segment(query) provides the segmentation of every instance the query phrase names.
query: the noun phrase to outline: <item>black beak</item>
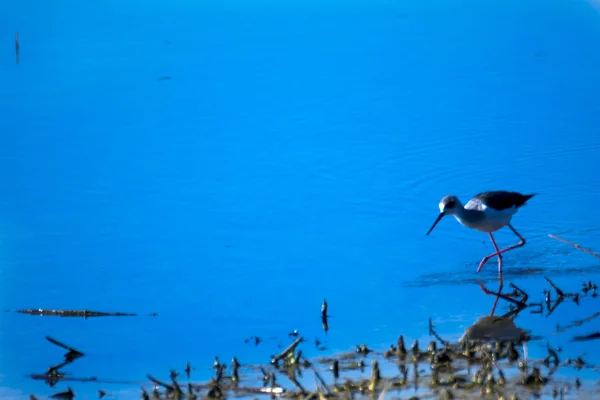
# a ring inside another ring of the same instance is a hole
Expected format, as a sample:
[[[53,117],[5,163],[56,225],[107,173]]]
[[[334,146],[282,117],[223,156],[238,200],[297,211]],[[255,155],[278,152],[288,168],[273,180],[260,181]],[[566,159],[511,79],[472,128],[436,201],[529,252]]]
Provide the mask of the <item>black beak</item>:
[[[438,223],[444,216],[445,215],[444,213],[440,213],[433,224],[429,230],[426,235],[430,235],[429,234],[434,228]]]

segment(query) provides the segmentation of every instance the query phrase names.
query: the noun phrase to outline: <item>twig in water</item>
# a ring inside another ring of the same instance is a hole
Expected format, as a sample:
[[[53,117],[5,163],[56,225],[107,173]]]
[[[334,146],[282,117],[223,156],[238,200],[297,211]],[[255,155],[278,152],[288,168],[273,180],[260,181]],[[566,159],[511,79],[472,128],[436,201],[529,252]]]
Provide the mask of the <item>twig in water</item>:
[[[272,358],[271,363],[273,364],[277,364],[279,360],[280,360],[286,357],[290,352],[294,352],[295,349],[299,343],[303,340],[302,337],[298,337],[296,340],[280,353]]]
[[[232,360],[232,380],[237,383],[239,380],[239,375],[238,370],[240,366],[240,364],[236,357],[233,357]]]
[[[334,380],[339,378],[339,362],[336,358],[333,362],[331,367],[330,368],[332,371],[334,378]]]
[[[429,335],[432,336],[433,336],[442,343],[442,345],[446,346],[450,343],[442,339],[436,331],[433,325],[431,317],[429,319]]]
[[[167,390],[172,391],[176,389],[173,386],[159,380],[155,378],[148,374],[147,373],[147,378],[155,384],[155,385],[165,387]]]
[[[19,64],[19,53],[20,49],[19,40],[19,35],[17,31],[16,33],[15,41],[16,59],[16,64]]]
[[[175,393],[179,394],[183,394],[183,393],[180,386],[176,380],[176,378],[175,376],[171,376],[172,381],[175,391]]]
[[[293,371],[288,371],[288,372],[286,375],[286,376],[299,390],[302,395],[306,394],[307,392],[301,384],[300,384],[295,376],[295,372]]]
[[[585,252],[595,257],[600,259],[600,254],[596,253],[593,251],[589,249],[583,247],[578,244],[571,242],[557,236],[550,234],[549,233],[549,237],[567,244],[577,249]]]
[[[25,309],[23,310],[18,310],[15,312],[23,314],[41,316],[50,316],[73,317],[81,317],[85,318],[94,317],[115,316],[119,317],[124,316],[137,316],[133,313],[115,312],[102,312],[86,310],[56,310],[34,309]]]
[[[59,341],[48,336],[44,337],[50,342],[64,349],[68,350],[68,353],[65,354],[65,361],[70,362],[71,362],[80,357],[84,356],[84,353],[81,352]]]
[[[372,360],[372,372],[368,387],[370,391],[375,391],[381,379],[381,377],[379,367],[377,360]]]
[[[309,367],[312,369],[314,373],[316,378],[319,382],[325,391],[327,395],[331,395],[331,392],[328,387],[325,381],[324,380],[313,366]]]
[[[555,285],[549,278],[545,277],[544,277],[545,279],[552,287],[556,292],[559,297],[563,297],[565,296],[564,292]]]
[[[383,400],[385,397],[385,395],[390,387],[392,386],[392,383],[391,383],[385,387],[380,394],[378,398],[378,400]]]

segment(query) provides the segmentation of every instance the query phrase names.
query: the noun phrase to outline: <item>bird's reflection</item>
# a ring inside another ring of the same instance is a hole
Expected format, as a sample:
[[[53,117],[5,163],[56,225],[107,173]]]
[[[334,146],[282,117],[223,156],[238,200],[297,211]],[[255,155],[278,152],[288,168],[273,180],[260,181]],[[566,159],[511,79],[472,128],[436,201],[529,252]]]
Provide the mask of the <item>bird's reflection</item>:
[[[527,358],[527,352],[525,344],[528,339],[528,333],[516,325],[514,320],[519,313],[527,307],[527,294],[523,291],[513,284],[509,284],[513,291],[506,293],[501,292],[504,286],[501,277],[498,282],[498,287],[497,291],[493,291],[487,288],[483,282],[478,281],[480,287],[484,294],[494,296],[494,302],[490,314],[482,316],[472,325],[466,329],[460,340],[461,342],[467,340],[480,343],[483,342],[502,342],[523,343],[523,348],[525,361]],[[508,312],[502,315],[494,315],[500,298],[510,303],[510,308]]]
[[[528,297],[527,293],[522,290],[515,285],[511,283],[509,285],[513,291],[502,293],[504,285],[502,276],[500,275],[498,282],[498,289],[496,292],[489,290],[481,280],[478,281],[481,290],[487,295],[494,295],[495,299],[489,316],[494,316],[498,302],[502,299],[512,304],[511,305],[509,312],[501,316],[504,318],[510,318],[514,319],[518,314],[527,307],[527,303]]]

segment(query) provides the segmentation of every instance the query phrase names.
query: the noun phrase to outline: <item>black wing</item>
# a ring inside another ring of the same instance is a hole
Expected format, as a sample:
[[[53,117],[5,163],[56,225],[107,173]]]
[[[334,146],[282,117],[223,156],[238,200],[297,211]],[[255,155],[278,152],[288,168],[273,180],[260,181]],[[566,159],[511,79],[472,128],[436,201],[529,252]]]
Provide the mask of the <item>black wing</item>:
[[[474,198],[479,200],[488,206],[497,210],[503,210],[508,208],[524,206],[523,205],[536,194],[529,194],[525,195],[517,192],[509,191],[488,191],[477,194]]]

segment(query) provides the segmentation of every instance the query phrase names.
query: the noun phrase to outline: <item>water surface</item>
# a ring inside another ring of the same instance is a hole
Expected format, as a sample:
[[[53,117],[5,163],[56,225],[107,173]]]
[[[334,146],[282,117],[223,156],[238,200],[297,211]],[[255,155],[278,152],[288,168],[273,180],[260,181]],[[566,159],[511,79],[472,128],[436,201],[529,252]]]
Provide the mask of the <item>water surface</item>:
[[[429,237],[424,235],[438,212],[437,202],[448,193],[464,200],[482,190],[506,189],[539,194],[514,218],[514,225],[528,240],[527,246],[504,256],[507,277],[541,300],[545,274],[566,290],[577,290],[583,280],[597,279],[598,260],[546,237],[549,232],[597,249],[600,237],[597,172],[600,75],[600,12],[584,1],[401,2],[381,1],[276,3],[231,1],[215,3],[107,1],[91,4],[64,0],[56,2],[27,1],[4,5],[0,16],[1,50],[0,111],[0,305],[11,312],[0,313],[0,383],[8,395],[49,394],[51,389],[26,377],[59,360],[62,353],[42,339],[51,335],[87,353],[72,370],[76,375],[142,381],[146,373],[166,376],[169,367],[182,369],[187,360],[198,366],[194,376],[207,379],[214,355],[228,361],[234,354],[243,362],[262,362],[290,340],[286,334],[296,328],[308,339],[326,341],[327,351],[306,348],[307,356],[350,349],[361,342],[384,349],[403,332],[407,338],[427,340],[427,318],[431,315],[442,334],[453,337],[490,310],[494,299],[481,293],[474,272],[481,258],[493,250],[488,238],[447,219]],[[25,316],[13,311],[25,308],[81,308],[139,313],[135,318],[83,320]],[[527,316],[522,327],[549,335],[558,323],[594,314],[597,301],[580,305],[566,304],[549,318]],[[330,332],[323,333],[318,313],[324,297],[330,303]],[[573,355],[598,353],[590,344],[570,344]],[[15,65],[13,36],[19,30],[21,62]],[[499,244],[508,246],[514,240],[509,230],[497,233]],[[95,394],[94,384],[71,385],[77,393]],[[494,279],[496,266],[493,260],[479,278]],[[266,338],[258,347],[243,343],[251,334]],[[592,322],[572,334],[598,329],[598,322]],[[132,389],[114,384],[108,391]],[[518,274],[523,269],[537,269],[535,274]],[[557,345],[571,337],[556,335]]]

